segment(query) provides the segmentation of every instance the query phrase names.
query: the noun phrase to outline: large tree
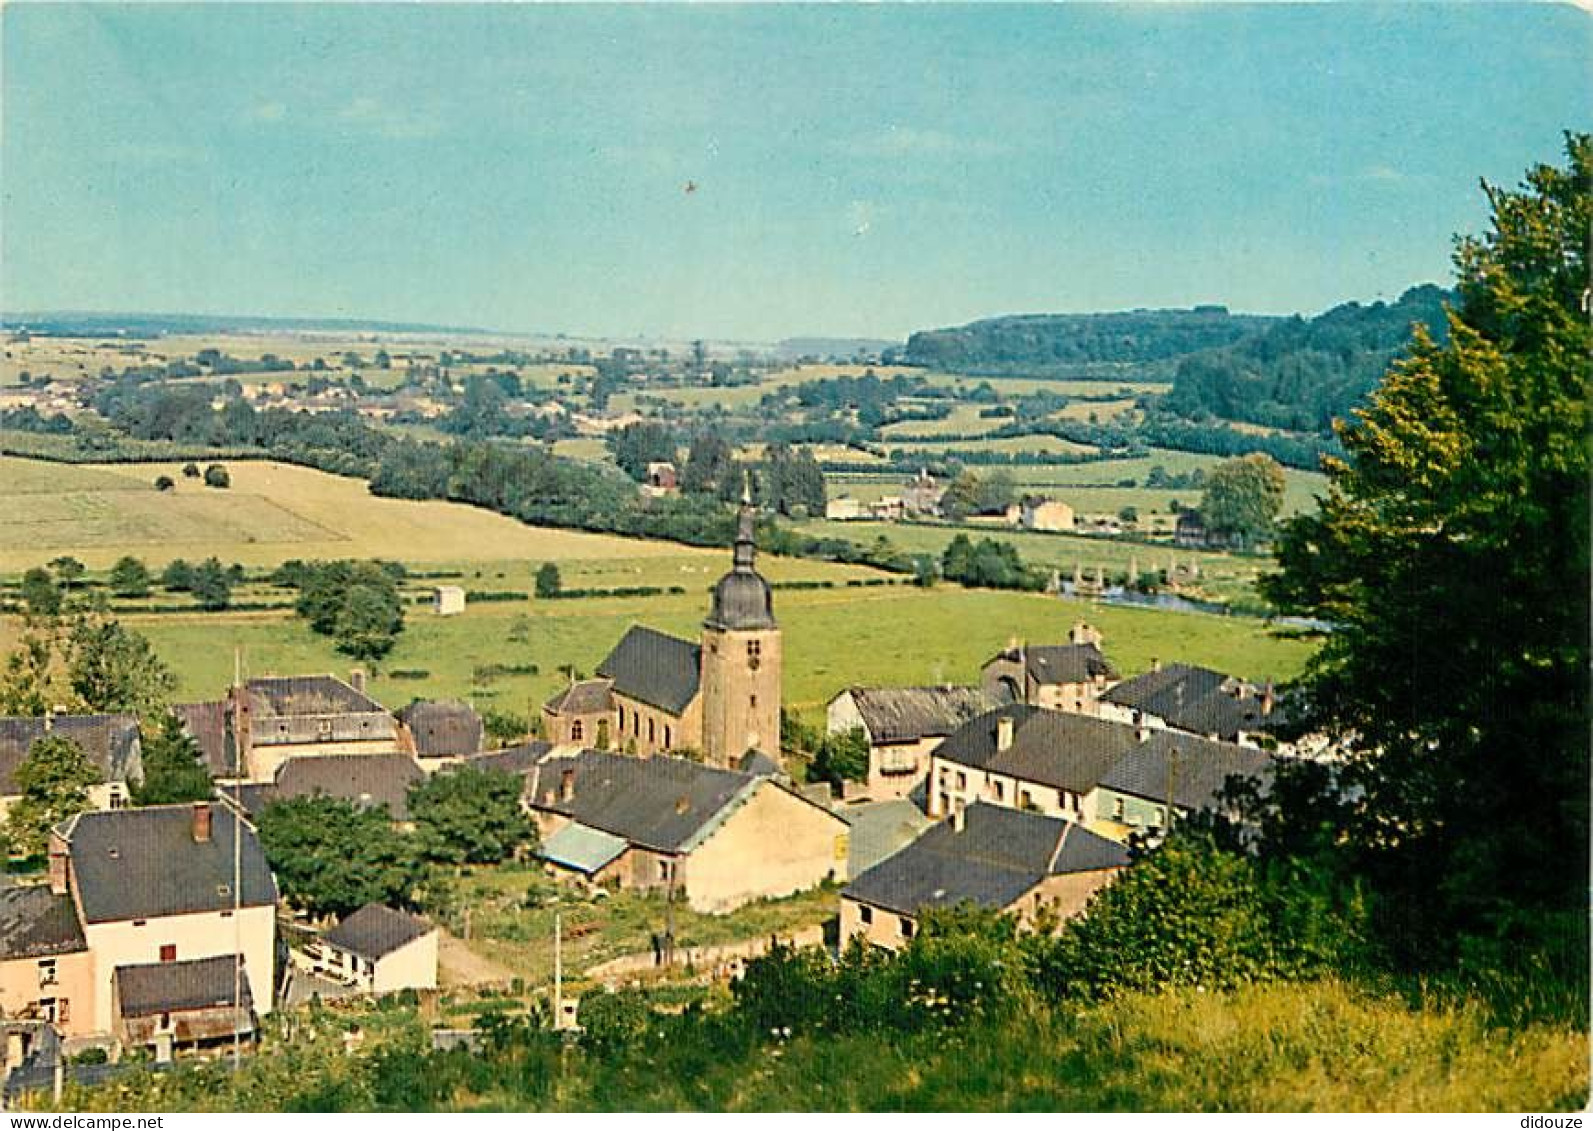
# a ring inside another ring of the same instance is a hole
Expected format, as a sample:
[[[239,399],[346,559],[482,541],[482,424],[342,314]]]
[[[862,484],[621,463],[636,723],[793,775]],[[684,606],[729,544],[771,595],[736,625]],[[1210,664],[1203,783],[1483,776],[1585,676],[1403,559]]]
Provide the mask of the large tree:
[[[345,915],[370,902],[407,904],[422,872],[411,838],[395,829],[385,808],[361,809],[346,801],[319,795],[277,801],[266,806],[257,823],[263,850],[287,900],[313,915]]]
[[[34,742],[15,772],[15,782],[21,796],[9,807],[5,817],[4,834],[10,854],[21,856],[34,856],[44,853],[50,828],[89,807],[89,788],[102,782],[102,776],[77,743],[58,735],[45,735]]]
[[[81,707],[91,712],[126,712],[152,717],[162,709],[176,687],[176,677],[158,656],[146,638],[101,612],[79,617],[70,630],[65,647],[67,680]]]
[[[1286,484],[1283,470],[1272,457],[1259,452],[1220,463],[1207,477],[1200,511],[1210,533],[1243,547],[1271,538],[1283,503]]]
[[[1588,237],[1593,217],[1593,140],[1569,136],[1567,167],[1536,166],[1516,192],[1483,185],[1493,213],[1489,232],[1457,241],[1458,298],[1443,345],[1419,330],[1409,359],[1395,366],[1365,408],[1339,430],[1349,458],[1329,466],[1330,488],[1318,511],[1289,522],[1278,550],[1282,573],[1266,581],[1266,592],[1280,606],[1335,622],[1307,677],[1317,721],[1353,738],[1356,753],[1348,770],[1358,800],[1346,839],[1360,866],[1375,881],[1392,921],[1383,936],[1431,956],[1467,931],[1518,939],[1550,909],[1567,909],[1572,934],[1585,928],[1588,859],[1589,405]]]
[[[513,855],[522,846],[535,843],[536,830],[519,804],[523,782],[517,774],[465,767],[457,770],[437,773],[410,787],[409,807],[422,853],[431,860],[443,863],[498,863]]]
[[[139,805],[173,804],[208,799],[213,793],[212,780],[195,741],[187,734],[178,718],[168,712],[161,717],[158,728],[146,734],[142,748],[143,780],[132,789],[133,800]]]

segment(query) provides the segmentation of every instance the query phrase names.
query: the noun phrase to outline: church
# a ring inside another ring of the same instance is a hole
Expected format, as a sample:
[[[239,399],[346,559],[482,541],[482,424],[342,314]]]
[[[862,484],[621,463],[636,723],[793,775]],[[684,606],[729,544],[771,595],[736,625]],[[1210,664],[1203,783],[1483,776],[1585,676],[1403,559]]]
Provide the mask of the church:
[[[641,626],[632,626],[596,669],[596,678],[574,683],[543,706],[547,740],[647,756],[667,752],[699,751],[708,765],[739,769],[751,751],[774,757],[779,751],[782,655],[781,631],[774,617],[770,585],[755,569],[754,508],[742,505],[730,571],[714,585],[710,611],[696,643]]]

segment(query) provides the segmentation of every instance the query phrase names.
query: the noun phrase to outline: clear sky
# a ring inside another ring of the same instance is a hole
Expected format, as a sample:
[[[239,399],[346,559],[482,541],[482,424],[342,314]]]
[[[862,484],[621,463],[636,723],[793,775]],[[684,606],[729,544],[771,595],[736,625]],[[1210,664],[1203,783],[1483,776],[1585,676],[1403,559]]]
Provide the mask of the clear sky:
[[[1293,7],[627,6],[84,6],[13,3],[0,10],[0,307],[380,318],[573,333],[766,339],[799,334],[888,336],[1005,312],[1074,311],[1218,302],[1249,311],[1315,311],[1346,299],[1392,298],[1414,281],[1448,281],[1451,234],[1483,225],[1479,177],[1514,185],[1530,162],[1562,158],[1561,130],[1593,128],[1593,16],[1570,7],[1425,5]]]

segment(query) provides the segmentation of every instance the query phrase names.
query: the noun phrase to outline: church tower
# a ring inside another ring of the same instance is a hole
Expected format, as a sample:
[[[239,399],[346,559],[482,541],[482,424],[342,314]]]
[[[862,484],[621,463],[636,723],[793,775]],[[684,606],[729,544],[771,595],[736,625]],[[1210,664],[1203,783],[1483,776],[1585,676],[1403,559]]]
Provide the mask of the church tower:
[[[704,624],[701,655],[702,727],[705,761],[711,765],[733,767],[749,749],[755,748],[774,758],[779,754],[782,656],[781,632],[773,616],[770,586],[755,569],[754,512],[749,502],[744,502],[739,518],[732,568],[714,587],[711,612]]]

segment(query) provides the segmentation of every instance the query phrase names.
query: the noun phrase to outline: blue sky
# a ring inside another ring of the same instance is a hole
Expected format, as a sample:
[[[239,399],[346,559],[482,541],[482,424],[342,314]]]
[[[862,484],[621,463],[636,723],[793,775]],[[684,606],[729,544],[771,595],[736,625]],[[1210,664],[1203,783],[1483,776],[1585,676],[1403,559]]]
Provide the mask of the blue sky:
[[[1561,130],[1593,128],[1593,17],[1574,8],[1539,6],[819,6],[76,6],[18,3],[0,10],[0,307],[406,319],[526,331],[764,339],[797,334],[886,336],[1001,313],[1220,303],[1248,311],[1315,311],[1346,299],[1392,298],[1412,282],[1448,279],[1451,235],[1485,223],[1478,177],[1513,185],[1531,162],[1561,158]]]

